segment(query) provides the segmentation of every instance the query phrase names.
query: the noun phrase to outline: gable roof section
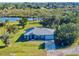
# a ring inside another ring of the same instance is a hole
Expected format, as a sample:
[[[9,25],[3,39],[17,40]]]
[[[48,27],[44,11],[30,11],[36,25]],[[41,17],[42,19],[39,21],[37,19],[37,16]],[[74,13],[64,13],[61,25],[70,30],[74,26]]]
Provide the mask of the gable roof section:
[[[54,29],[44,28],[35,28],[33,29],[28,32],[26,30],[25,35],[35,34],[33,35],[53,35],[55,31]]]

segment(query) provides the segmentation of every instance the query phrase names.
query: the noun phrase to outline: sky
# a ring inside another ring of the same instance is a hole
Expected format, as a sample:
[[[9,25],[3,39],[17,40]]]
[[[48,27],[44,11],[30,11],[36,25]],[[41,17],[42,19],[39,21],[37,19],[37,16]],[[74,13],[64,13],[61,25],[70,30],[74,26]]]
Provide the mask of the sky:
[[[79,0],[0,0],[0,2],[79,2]]]

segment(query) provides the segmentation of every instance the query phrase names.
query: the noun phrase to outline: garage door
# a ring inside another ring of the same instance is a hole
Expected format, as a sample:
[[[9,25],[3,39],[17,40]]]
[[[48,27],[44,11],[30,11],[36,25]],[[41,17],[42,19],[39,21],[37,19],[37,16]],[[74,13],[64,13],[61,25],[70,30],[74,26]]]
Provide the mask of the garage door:
[[[45,39],[54,39],[54,36],[45,36]]]

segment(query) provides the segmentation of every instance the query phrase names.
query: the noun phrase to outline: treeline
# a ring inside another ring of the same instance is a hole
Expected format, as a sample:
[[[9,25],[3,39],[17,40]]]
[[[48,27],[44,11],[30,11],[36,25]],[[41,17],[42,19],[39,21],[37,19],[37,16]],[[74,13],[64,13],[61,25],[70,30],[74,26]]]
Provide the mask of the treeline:
[[[32,3],[26,2],[22,3],[0,3],[0,9],[4,9],[7,8],[5,9],[14,8],[19,9],[32,8],[37,8],[35,9],[42,8],[59,8],[72,7],[78,7],[79,5],[79,3],[75,2],[76,3],[70,2],[61,3],[53,2],[42,3],[38,3],[30,2]]]
[[[26,9],[8,9],[0,10],[0,17],[6,16],[9,17],[10,16],[11,17],[15,16],[16,17],[35,17],[35,18],[39,17],[37,18],[42,17],[48,17],[54,15],[58,16],[67,15],[74,14],[74,16],[78,16],[79,14],[79,13],[78,9],[73,10],[75,9],[68,9],[70,10],[66,9],[66,11],[64,8],[50,9],[34,9],[28,8]]]
[[[8,16],[13,17],[13,16],[20,17],[36,17],[34,18],[39,17],[48,17],[53,15],[57,15],[64,14],[62,15],[69,13],[73,13],[77,15],[79,14],[79,10],[78,12],[79,8],[79,3],[75,3],[71,2],[67,3],[57,3],[55,2],[51,3],[53,2],[43,3],[33,3],[26,2],[22,3],[0,3],[0,17],[6,16],[10,17]]]

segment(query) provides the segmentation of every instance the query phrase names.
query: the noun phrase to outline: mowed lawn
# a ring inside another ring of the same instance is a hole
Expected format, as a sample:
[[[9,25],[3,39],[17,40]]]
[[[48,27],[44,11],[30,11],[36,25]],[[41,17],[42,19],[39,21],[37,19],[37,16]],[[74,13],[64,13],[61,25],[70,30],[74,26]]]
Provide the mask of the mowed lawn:
[[[10,42],[12,43],[9,45],[9,47],[5,47],[5,48],[1,46],[4,46],[3,42],[0,40],[0,55],[2,55],[2,56],[43,56],[46,55],[46,52],[45,49],[40,49],[40,46],[44,41],[25,41],[25,42],[16,42],[21,35],[24,33],[24,30],[28,29],[28,28],[31,28],[31,27],[42,26],[40,24],[38,24],[38,22],[28,22],[24,29],[20,29],[15,34],[12,33],[12,34],[10,35]],[[5,28],[0,28],[1,31],[1,33],[5,31]],[[17,22],[13,23],[13,24],[16,24]],[[12,23],[11,23],[12,24]],[[2,30],[1,29],[2,29]]]

